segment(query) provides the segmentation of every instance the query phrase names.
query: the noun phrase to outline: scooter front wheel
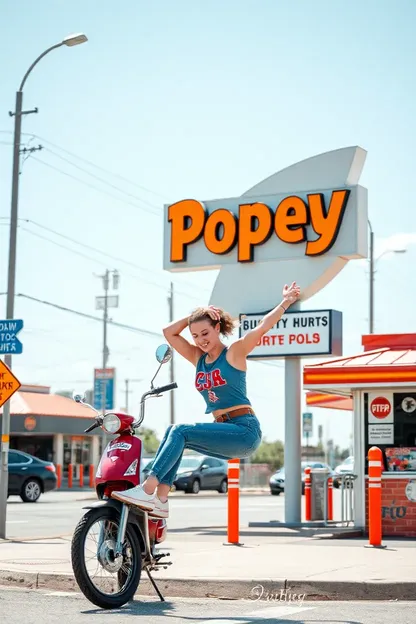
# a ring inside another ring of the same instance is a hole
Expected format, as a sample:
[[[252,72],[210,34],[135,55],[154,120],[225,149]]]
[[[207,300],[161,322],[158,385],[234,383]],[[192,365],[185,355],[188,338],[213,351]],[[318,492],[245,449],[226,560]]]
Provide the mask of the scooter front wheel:
[[[88,512],[80,519],[73,536],[71,547],[71,554],[72,566],[75,578],[80,589],[86,598],[95,605],[104,609],[111,609],[118,608],[132,600],[140,581],[142,567],[140,543],[138,537],[131,526],[127,524],[121,557],[115,557],[115,550],[120,519],[120,514],[112,507],[99,507]],[[94,528],[98,529],[94,535]]]

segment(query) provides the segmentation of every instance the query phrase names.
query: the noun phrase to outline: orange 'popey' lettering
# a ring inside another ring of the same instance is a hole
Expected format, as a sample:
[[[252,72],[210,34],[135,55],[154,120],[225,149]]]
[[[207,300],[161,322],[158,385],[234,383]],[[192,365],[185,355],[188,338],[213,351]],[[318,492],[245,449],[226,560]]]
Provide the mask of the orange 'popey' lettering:
[[[318,256],[327,252],[336,241],[342,222],[350,193],[347,189],[333,191],[327,208],[323,193],[309,193],[306,200],[294,195],[283,199],[276,208],[275,212],[265,203],[257,202],[240,204],[237,217],[229,209],[220,208],[209,214],[201,202],[194,200],[183,200],[169,206],[168,219],[171,224],[171,233],[170,258],[171,262],[185,262],[188,247],[203,237],[206,249],[216,255],[222,255],[230,252],[237,245],[238,262],[252,262],[254,258],[254,248],[265,243],[274,232],[283,243],[290,244],[306,243],[305,255],[310,256]],[[307,240],[307,225],[318,236],[313,240]]]
[[[172,223],[171,244],[171,262],[185,261],[186,257],[187,245],[194,243],[202,236],[206,218],[206,212],[202,204],[196,200],[182,200],[169,206],[168,215],[168,220]]]

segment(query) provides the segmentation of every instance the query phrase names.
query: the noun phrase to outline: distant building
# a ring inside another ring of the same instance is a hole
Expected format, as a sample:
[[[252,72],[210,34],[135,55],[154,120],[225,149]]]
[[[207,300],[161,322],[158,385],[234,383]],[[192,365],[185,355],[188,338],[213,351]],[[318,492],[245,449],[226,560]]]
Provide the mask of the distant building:
[[[50,393],[50,387],[37,385],[23,385],[10,399],[10,448],[21,450],[41,458],[62,465],[64,474],[70,462],[78,467],[81,463],[86,467],[90,464],[97,466],[99,461],[103,442],[103,433],[101,427],[88,434],[83,432],[91,423],[95,413],[90,409],[77,403],[71,398],[64,396]],[[0,408],[0,423],[2,418],[3,408]]]

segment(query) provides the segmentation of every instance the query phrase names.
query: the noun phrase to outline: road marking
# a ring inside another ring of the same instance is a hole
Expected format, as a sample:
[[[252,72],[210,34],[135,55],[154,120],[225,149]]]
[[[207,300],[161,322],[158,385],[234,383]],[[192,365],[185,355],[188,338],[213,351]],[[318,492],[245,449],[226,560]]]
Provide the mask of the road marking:
[[[313,609],[317,607],[292,606],[279,606],[275,607],[271,607],[254,611],[238,617],[238,624],[251,624],[255,620],[261,620],[273,618],[278,622],[280,618],[290,616],[308,610]],[[232,616],[230,618],[214,619],[205,620],[200,624],[235,624],[236,617]]]
[[[24,520],[26,521],[20,520],[6,520],[7,524],[20,524],[27,523],[30,521]]]

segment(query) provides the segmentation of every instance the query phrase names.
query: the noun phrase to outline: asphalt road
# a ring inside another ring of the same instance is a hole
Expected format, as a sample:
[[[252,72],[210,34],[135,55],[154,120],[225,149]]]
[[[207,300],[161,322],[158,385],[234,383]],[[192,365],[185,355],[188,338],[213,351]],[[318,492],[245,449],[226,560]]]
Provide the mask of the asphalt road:
[[[244,600],[224,601],[213,599],[167,599],[164,603],[151,599],[135,601],[116,611],[103,611],[92,605],[80,594],[66,594],[36,590],[23,590],[0,587],[0,606],[1,620],[10,624],[53,624],[67,622],[74,624],[90,624],[95,621],[122,624],[134,622],[146,624],[150,621],[154,624],[232,624],[270,624],[274,623],[323,624],[390,624],[395,621],[405,624],[415,624],[415,603],[383,602],[378,603],[356,602],[307,602],[297,596],[275,596],[273,601]]]
[[[51,536],[72,534],[77,523],[83,512],[82,507],[95,501],[78,500],[82,494],[74,492],[54,492],[42,496],[38,502],[34,504],[22,503],[19,497],[9,497],[7,509],[7,538],[13,538]],[[198,495],[172,496],[170,500],[170,517],[168,521],[168,529],[179,529],[192,527],[227,526],[227,495],[214,494],[211,498]],[[247,526],[250,521],[284,520],[284,496],[277,497],[265,494],[252,496],[245,495],[240,497],[240,526]]]

